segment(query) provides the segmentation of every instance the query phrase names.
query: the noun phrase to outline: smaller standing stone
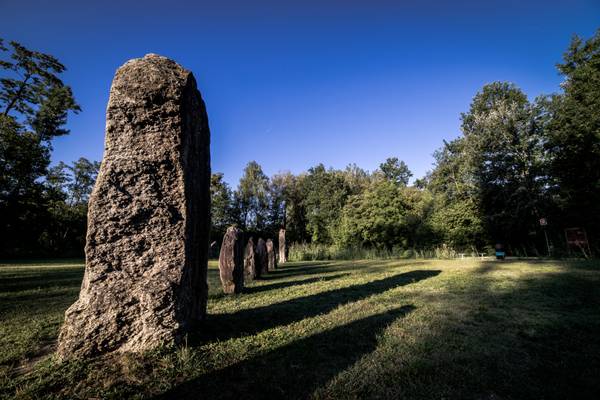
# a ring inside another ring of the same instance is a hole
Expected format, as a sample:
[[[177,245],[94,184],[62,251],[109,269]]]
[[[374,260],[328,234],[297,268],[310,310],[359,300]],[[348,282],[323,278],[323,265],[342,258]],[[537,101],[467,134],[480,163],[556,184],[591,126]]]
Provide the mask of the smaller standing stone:
[[[268,239],[266,242],[266,246],[268,263],[268,271],[274,271],[276,268],[276,258],[274,244],[272,239]]]
[[[243,290],[244,278],[244,255],[243,232],[236,227],[233,226],[228,228],[224,236],[220,251],[219,262],[220,277],[224,292],[228,294],[235,293],[239,293]]]
[[[256,268],[258,276],[268,273],[268,267],[267,250],[265,241],[261,238],[259,238],[257,244],[255,252],[256,256]]]
[[[286,230],[282,228],[279,232],[279,263],[283,263],[287,262],[286,247],[286,241],[285,236]]]
[[[254,242],[251,236],[248,241],[245,249],[244,262],[244,274],[245,280],[249,281],[255,279],[257,276],[255,250]]]

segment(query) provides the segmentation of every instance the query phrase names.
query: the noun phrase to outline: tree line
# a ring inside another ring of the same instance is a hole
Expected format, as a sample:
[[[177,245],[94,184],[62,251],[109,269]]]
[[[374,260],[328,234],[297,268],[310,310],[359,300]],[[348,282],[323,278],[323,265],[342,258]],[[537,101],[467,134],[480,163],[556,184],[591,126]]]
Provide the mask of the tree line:
[[[322,163],[299,174],[284,172],[268,177],[254,160],[248,163],[236,189],[230,188],[221,173],[213,173],[211,183],[212,207],[212,239],[219,244],[227,227],[233,223],[251,234],[277,238],[279,228],[286,227],[288,241],[342,249],[355,248],[375,249],[402,254],[424,249],[445,248],[463,252],[489,252],[496,243],[501,243],[513,255],[565,255],[578,250],[567,248],[564,229],[576,227],[586,231],[592,252],[600,252],[600,35],[600,30],[587,41],[575,36],[557,67],[563,79],[558,92],[531,100],[514,83],[496,82],[485,85],[474,97],[467,111],[461,115],[461,136],[445,143],[434,153],[434,168],[424,176],[411,182],[412,174],[407,165],[396,157],[385,159],[375,171],[367,171],[353,164],[343,169],[326,168]],[[0,192],[0,257],[53,256],[82,255],[85,238],[87,201],[100,164],[82,158],[69,165],[62,163],[49,167],[53,138],[70,133],[64,128],[68,114],[81,111],[71,91],[59,78],[65,67],[52,56],[29,50],[13,41],[8,48],[0,39],[0,54],[8,55],[0,61]]]
[[[87,203],[100,163],[81,158],[69,165],[62,162],[50,168],[50,160],[53,139],[70,133],[64,128],[69,112],[78,113],[80,109],[69,86],[65,85],[59,77],[66,69],[57,59],[49,55],[28,49],[16,42],[6,44],[0,37],[0,107],[0,258],[52,256],[81,256],[85,242]]]
[[[525,256],[581,254],[589,255],[590,248],[597,254],[600,249],[600,30],[587,41],[575,36],[557,68],[563,79],[559,92],[529,100],[526,94],[513,83],[495,82],[485,85],[474,97],[468,110],[461,115],[461,137],[446,142],[435,152],[433,169],[425,176],[409,184],[412,174],[406,164],[395,157],[388,158],[372,173],[352,164],[341,170],[318,165],[300,174],[280,173],[268,178],[254,160],[247,165],[236,190],[232,190],[223,180],[222,174],[213,174],[213,236],[217,241],[229,224],[236,224],[246,230],[263,232],[266,236],[275,237],[278,229],[285,226],[290,241],[335,247],[339,249],[356,247],[403,251],[443,247],[473,253],[490,252],[498,242],[511,254]],[[568,248],[565,236],[566,228],[579,228],[588,234],[589,248]]]

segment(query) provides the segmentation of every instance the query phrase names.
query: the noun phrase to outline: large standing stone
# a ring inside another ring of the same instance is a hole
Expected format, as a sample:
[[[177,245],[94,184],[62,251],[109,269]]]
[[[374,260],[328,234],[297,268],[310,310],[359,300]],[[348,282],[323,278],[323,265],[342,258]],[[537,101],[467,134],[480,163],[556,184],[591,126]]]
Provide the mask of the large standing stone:
[[[117,70],[111,87],[106,120],[106,138],[103,162],[89,204],[85,272],[78,300],[66,311],[65,320],[60,332],[57,351],[60,358],[85,356],[115,351],[143,351],[159,345],[179,342],[193,322],[205,317],[207,297],[207,257],[210,220],[210,133],[204,104],[192,73],[167,58],[150,54],[140,59],[130,60]]]
[[[233,226],[228,228],[224,236],[220,251],[219,262],[220,277],[224,292],[229,294],[234,293],[239,293],[242,291],[244,282],[244,253],[245,247],[243,241],[243,231]]]
[[[255,253],[255,249],[254,242],[251,236],[248,241],[245,249],[244,262],[244,276],[247,281],[255,279],[257,276],[256,262]]]
[[[266,242],[267,257],[268,263],[268,270],[273,272],[276,268],[276,256],[275,251],[274,244],[272,239],[268,239]]]
[[[259,238],[257,243],[255,252],[256,260],[256,270],[261,272],[257,272],[258,276],[266,275],[268,272],[268,267],[267,250],[265,241],[261,238]]]
[[[282,228],[279,232],[279,263],[283,263],[287,262],[286,245],[286,241],[285,236],[286,230]]]

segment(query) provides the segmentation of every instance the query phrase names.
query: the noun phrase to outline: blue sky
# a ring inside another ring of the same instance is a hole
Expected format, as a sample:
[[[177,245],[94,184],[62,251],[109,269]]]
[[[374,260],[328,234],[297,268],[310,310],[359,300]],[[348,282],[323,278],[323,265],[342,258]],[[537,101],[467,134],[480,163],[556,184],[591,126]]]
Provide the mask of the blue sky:
[[[53,161],[72,161],[82,156],[99,161],[102,156],[106,105],[113,73],[124,61],[153,52],[170,57],[194,73],[208,108],[212,137],[212,167],[235,186],[247,161],[256,160],[269,175],[285,169],[297,173],[321,162],[340,169],[352,162],[370,171],[392,155],[404,160],[418,178],[431,168],[433,151],[445,140],[459,136],[460,113],[466,111],[474,94],[487,82],[512,81],[531,97],[557,91],[561,79],[555,68],[574,33],[589,38],[600,25],[600,0],[538,1],[332,1],[250,1],[232,0],[184,2],[132,1],[75,2],[61,1],[0,0],[0,35],[7,40],[16,40],[30,48],[56,55],[68,68],[63,80],[72,87],[83,112],[69,118],[70,135],[55,139]]]

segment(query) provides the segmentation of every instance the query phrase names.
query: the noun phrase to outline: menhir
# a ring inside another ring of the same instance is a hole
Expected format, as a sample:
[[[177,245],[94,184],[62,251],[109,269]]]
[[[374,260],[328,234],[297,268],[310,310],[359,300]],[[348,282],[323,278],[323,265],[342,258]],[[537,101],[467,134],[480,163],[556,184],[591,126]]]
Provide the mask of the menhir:
[[[79,298],[66,312],[64,324],[60,332],[57,352],[60,358],[85,356],[116,351],[144,351],[160,345],[180,342],[195,321],[203,319],[206,313],[207,291],[207,256],[210,219],[210,134],[205,107],[192,73],[167,58],[151,54],[139,59],[130,60],[117,70],[111,88],[106,121],[106,138],[103,162],[89,204],[85,272]]]

